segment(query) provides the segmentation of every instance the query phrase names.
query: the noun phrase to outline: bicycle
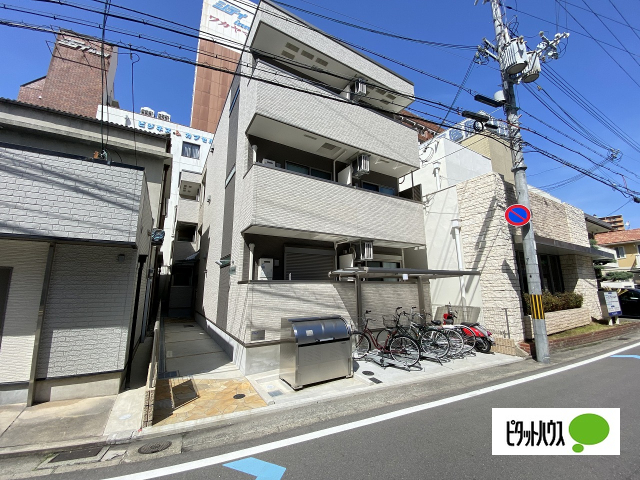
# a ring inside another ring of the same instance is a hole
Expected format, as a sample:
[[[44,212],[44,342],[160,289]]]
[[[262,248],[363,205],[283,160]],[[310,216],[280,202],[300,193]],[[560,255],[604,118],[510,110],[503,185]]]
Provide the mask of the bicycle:
[[[367,357],[370,353],[372,344],[375,349],[381,353],[381,365],[384,366],[384,356],[389,355],[392,360],[406,368],[412,367],[418,363],[420,359],[420,348],[416,341],[408,336],[399,333],[397,321],[394,326],[385,328],[388,334],[384,344],[379,343],[373,335],[373,332],[367,327],[370,319],[365,316],[371,311],[365,311],[364,324],[362,331],[354,330],[351,335],[353,340],[353,350],[352,357],[356,360],[360,360]]]
[[[462,336],[463,342],[462,348],[460,352],[461,355],[467,354],[471,355],[475,355],[474,349],[477,341],[476,337],[473,331],[465,325],[461,324],[454,324],[454,322],[457,317],[457,312],[452,309],[450,303],[447,307],[447,312],[443,316],[443,321],[431,321],[437,325],[441,325],[445,329],[456,331]]]

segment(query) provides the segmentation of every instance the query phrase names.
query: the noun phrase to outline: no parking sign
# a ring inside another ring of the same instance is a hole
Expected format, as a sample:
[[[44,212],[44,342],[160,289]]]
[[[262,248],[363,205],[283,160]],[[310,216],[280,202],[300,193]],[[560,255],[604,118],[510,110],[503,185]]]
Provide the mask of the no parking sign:
[[[530,222],[531,217],[531,213],[529,209],[525,206],[520,204],[515,204],[508,207],[505,212],[505,218],[507,222],[511,225],[516,226],[523,226]]]

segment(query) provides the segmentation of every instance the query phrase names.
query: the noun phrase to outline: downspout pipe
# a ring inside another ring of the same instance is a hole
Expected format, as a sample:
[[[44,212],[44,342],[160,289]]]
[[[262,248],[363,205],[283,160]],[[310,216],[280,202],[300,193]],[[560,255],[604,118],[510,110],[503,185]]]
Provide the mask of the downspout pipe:
[[[135,334],[136,330],[138,313],[140,292],[142,280],[142,275],[145,263],[148,255],[138,255],[138,271],[134,303],[134,307],[131,330],[129,337],[129,347],[128,351],[125,384],[125,388],[129,388],[131,377],[131,370],[132,366],[136,335]]]
[[[436,186],[438,191],[441,190],[441,181],[440,172],[441,164],[440,160],[436,160],[433,165],[434,167],[433,171],[435,176],[436,182]]]
[[[464,270],[464,263],[462,253],[462,249],[460,235],[460,230],[461,228],[459,219],[452,219],[452,229],[454,237],[456,248],[457,258],[457,262],[458,270],[460,271]],[[466,320],[466,307],[467,305],[465,287],[465,281],[463,276],[459,276],[461,298],[463,309],[463,320],[467,321]]]
[[[48,293],[52,272],[53,263],[55,251],[55,243],[50,243],[46,263],[45,271],[38,312],[32,357],[27,397],[27,407],[31,407],[35,401],[37,364],[38,360],[41,334],[45,316]]]

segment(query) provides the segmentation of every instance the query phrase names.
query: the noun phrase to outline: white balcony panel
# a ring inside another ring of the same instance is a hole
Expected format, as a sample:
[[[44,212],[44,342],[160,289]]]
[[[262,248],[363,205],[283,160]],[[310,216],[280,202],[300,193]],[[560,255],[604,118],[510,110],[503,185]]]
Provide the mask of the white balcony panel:
[[[243,229],[253,226],[275,228],[293,232],[316,232],[316,239],[369,239],[384,241],[384,245],[425,245],[423,207],[421,203],[376,193],[256,164],[245,180],[252,182],[255,190],[252,213]]]
[[[343,145],[356,151],[367,152],[402,165],[403,169],[396,172],[398,177],[407,173],[411,170],[419,168],[419,161],[417,151],[417,132],[383,115],[358,105],[349,102],[327,90],[313,86],[285,72],[260,61],[254,75],[279,85],[257,81],[253,86],[256,90],[255,114],[306,132],[312,136],[320,137],[339,146]],[[345,161],[348,158],[336,157],[340,150],[322,150],[323,140],[314,147],[313,152],[334,159]],[[299,91],[281,85],[303,90]]]
[[[198,223],[199,219],[200,201],[183,198],[180,198],[178,202],[177,215],[177,222],[194,224]]]

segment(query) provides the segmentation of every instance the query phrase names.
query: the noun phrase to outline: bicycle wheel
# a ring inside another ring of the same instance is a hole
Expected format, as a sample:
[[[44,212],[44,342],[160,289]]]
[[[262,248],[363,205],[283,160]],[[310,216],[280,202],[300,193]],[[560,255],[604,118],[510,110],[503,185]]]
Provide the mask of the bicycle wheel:
[[[392,359],[404,367],[410,367],[418,363],[420,356],[420,348],[417,342],[406,336],[396,336],[391,339],[388,349]]]
[[[476,344],[476,337],[472,330],[468,328],[465,327],[461,328],[459,333],[462,335],[464,342],[462,353],[466,353],[473,352]]]
[[[371,346],[369,339],[363,334],[359,332],[355,332],[351,335],[352,343],[352,359],[359,360],[365,357],[370,350]]]
[[[384,346],[390,333],[390,331],[386,329],[379,331],[376,336],[376,341],[379,345]]]
[[[451,356],[455,356],[460,354],[464,347],[464,338],[460,333],[453,329],[445,329],[444,332],[447,337],[449,341],[450,347],[448,354]]]
[[[447,337],[443,332],[433,329],[435,330],[427,330],[423,332],[419,338],[421,348],[425,354],[437,358],[442,358],[448,354],[450,347],[449,339]]]

